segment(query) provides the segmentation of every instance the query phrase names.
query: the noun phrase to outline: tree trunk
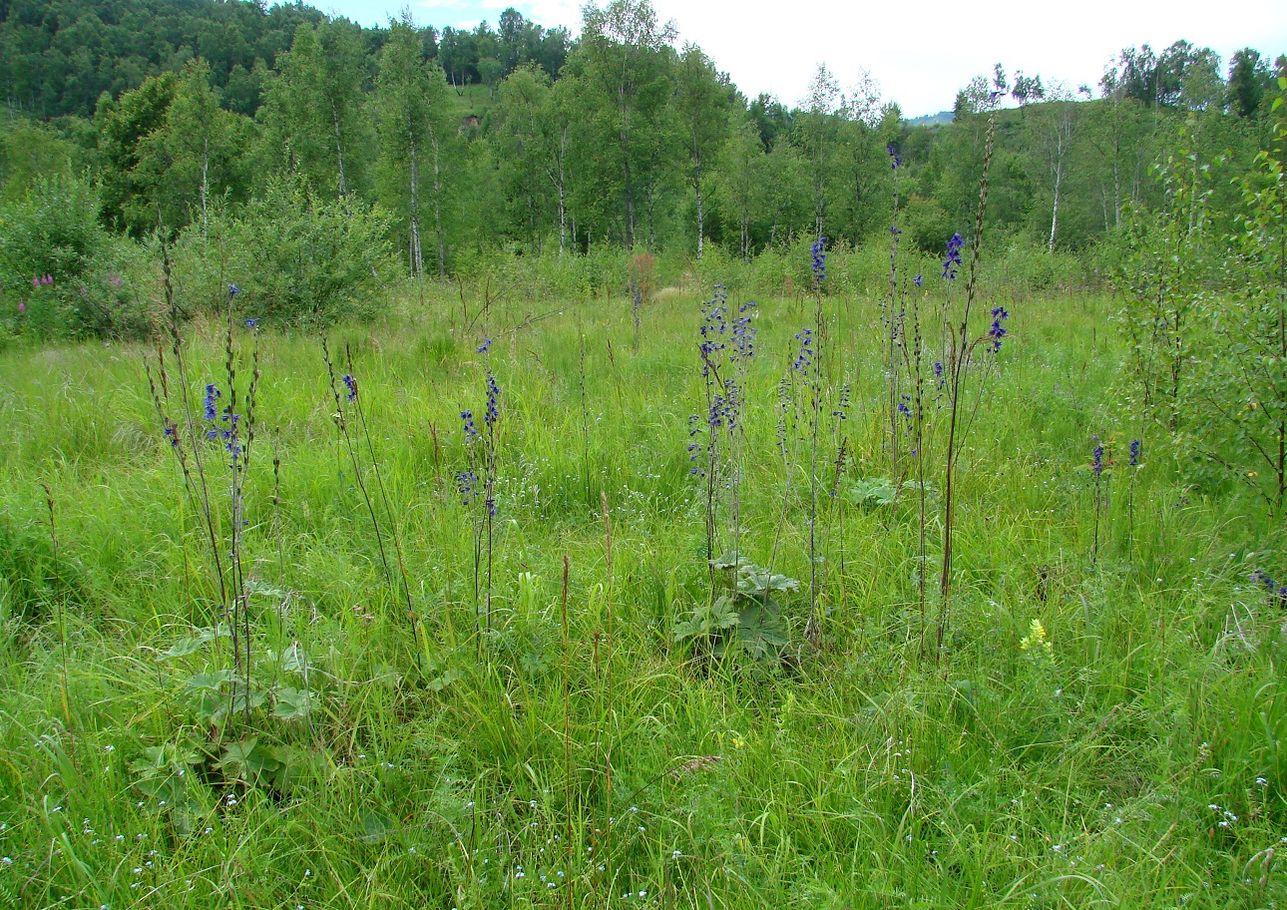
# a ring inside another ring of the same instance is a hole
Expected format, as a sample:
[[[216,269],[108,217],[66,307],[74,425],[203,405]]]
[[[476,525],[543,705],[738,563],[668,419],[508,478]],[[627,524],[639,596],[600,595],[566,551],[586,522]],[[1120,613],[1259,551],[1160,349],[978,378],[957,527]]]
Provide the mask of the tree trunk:
[[[441,206],[442,188],[441,179],[440,150],[437,135],[431,129],[430,133],[433,155],[433,165],[434,215],[437,251],[438,275],[445,275],[445,242],[442,219]]]
[[[413,276],[419,278],[423,272],[423,261],[420,237],[419,214],[420,210],[419,193],[418,148],[413,138],[409,146],[410,236],[410,263]]]
[[[331,107],[337,158],[339,195],[342,197],[348,194],[341,137],[341,130],[338,110],[332,100]]]
[[[208,176],[209,166],[209,139],[208,134],[203,136],[203,143],[201,168],[200,201],[202,224],[202,237],[206,235],[208,227],[208,194],[209,180]]]
[[[1052,213],[1048,244],[1048,253],[1053,253],[1056,239],[1057,221],[1060,199],[1060,194],[1062,175],[1062,161],[1058,159],[1054,171],[1054,179]]]
[[[696,194],[697,238],[697,250],[696,254],[698,261],[702,258],[704,246],[704,217],[703,198],[700,177],[695,184]]]

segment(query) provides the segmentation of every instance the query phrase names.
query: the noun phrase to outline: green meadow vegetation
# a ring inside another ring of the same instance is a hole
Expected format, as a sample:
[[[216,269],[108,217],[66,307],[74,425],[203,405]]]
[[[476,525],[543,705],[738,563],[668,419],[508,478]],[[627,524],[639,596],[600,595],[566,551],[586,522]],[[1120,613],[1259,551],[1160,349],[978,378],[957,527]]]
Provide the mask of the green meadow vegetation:
[[[0,2],[0,76],[10,88],[0,129],[0,908],[706,908],[1269,908],[1287,906],[1287,65],[1244,47],[1229,62],[1191,43],[1124,49],[1092,95],[997,67],[960,90],[949,123],[913,124],[867,80],[848,93],[823,66],[800,107],[744,96],[644,1],[587,6],[580,36],[504,11],[496,29],[363,28],[300,4]]]
[[[204,907],[797,906],[1270,906],[1283,899],[1284,771],[1283,611],[1251,575],[1281,562],[1283,531],[1236,483],[1196,483],[1161,433],[1132,467],[1127,448],[1140,424],[1119,406],[1127,346],[1108,321],[1114,303],[1100,292],[1005,293],[1012,331],[982,366],[973,428],[961,455],[954,610],[939,657],[920,644],[916,498],[889,475],[878,296],[824,296],[832,379],[851,390],[847,420],[827,417],[817,570],[820,634],[809,637],[808,487],[794,455],[805,451],[808,420],[789,423],[787,465],[778,449],[778,386],[816,309],[810,294],[760,299],[740,440],[740,555],[786,578],[750,644],[697,616],[711,603],[703,481],[690,475],[689,414],[706,414],[698,345],[704,294],[671,288],[643,307],[636,337],[628,298],[485,301],[480,288],[432,287],[421,301],[401,292],[384,319],[332,329],[327,348],[359,392],[337,389],[359,453],[354,473],[317,337],[239,326],[231,333],[240,384],[257,362],[256,435],[245,468],[240,542],[250,686],[237,683],[200,513],[159,428],[143,363],[159,383],[157,354],[146,344],[53,345],[9,350],[0,363],[3,659],[0,895],[12,906]],[[488,374],[499,384],[490,611],[484,624],[474,574],[479,508],[462,500],[456,475],[473,463],[459,411],[483,414]],[[183,356],[199,434],[204,382],[224,383],[226,329],[201,321],[185,332]],[[222,442],[203,439],[217,534],[231,534],[226,454]],[[417,627],[409,624],[398,571],[380,568],[396,537]],[[1109,449],[1102,475],[1091,467],[1094,435]],[[926,481],[931,503],[941,498],[941,469]],[[165,340],[170,397],[180,380]],[[376,537],[362,487],[384,525]]]

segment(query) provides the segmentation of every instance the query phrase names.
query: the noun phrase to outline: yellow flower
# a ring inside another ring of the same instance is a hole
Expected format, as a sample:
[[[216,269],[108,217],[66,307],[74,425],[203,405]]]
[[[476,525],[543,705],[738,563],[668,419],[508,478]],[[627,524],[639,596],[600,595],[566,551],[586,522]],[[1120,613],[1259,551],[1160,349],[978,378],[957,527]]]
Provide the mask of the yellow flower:
[[[1040,651],[1049,657],[1053,657],[1053,647],[1047,636],[1044,626],[1038,618],[1034,618],[1030,625],[1028,634],[1020,641],[1020,651]]]

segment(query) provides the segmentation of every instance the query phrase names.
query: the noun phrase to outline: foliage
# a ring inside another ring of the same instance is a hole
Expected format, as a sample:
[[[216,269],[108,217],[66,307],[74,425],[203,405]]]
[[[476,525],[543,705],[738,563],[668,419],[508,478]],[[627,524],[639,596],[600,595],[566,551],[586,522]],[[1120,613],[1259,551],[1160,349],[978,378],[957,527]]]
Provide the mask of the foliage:
[[[99,203],[96,191],[82,179],[67,175],[38,179],[20,200],[0,205],[0,324],[16,335],[29,334],[37,338],[84,337],[137,337],[149,332],[152,322],[148,307],[150,277],[137,247],[112,237],[98,222]]]
[[[311,328],[378,311],[384,286],[398,273],[390,242],[391,220],[381,209],[348,199],[320,200],[296,180],[273,181],[262,196],[236,214],[216,212],[206,233],[194,224],[183,232],[175,249],[177,282],[185,303],[215,313],[226,298],[228,284],[236,284],[242,291],[236,301],[242,316]]]
[[[719,578],[718,592],[712,600],[696,607],[689,618],[676,622],[673,635],[676,642],[690,642],[700,653],[721,655],[733,652],[743,652],[757,660],[775,659],[789,640],[782,605],[777,598],[781,595],[798,592],[800,586],[797,580],[758,566],[745,557],[723,557],[712,561],[712,569]]]

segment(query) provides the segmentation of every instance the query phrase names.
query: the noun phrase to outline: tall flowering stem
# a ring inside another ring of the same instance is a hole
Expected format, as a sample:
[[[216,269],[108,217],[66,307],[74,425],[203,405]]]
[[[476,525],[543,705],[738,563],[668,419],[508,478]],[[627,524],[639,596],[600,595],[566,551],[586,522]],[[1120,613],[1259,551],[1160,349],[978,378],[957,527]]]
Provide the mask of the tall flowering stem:
[[[899,374],[897,358],[901,335],[905,332],[905,310],[899,306],[898,281],[898,255],[900,238],[903,232],[898,226],[899,205],[898,178],[901,160],[894,145],[890,143],[887,148],[893,174],[891,221],[890,226],[889,279],[887,293],[882,301],[881,316],[885,331],[883,356],[886,382],[887,407],[888,449],[891,479],[897,488],[902,472],[900,453]]]
[[[950,617],[956,507],[956,472],[961,442],[961,430],[964,383],[973,351],[979,339],[970,340],[970,315],[977,292],[978,268],[984,232],[990,169],[994,148],[996,125],[996,116],[994,111],[989,117],[986,135],[981,179],[970,253],[969,271],[960,323],[951,329],[946,366],[949,415],[944,470],[943,520],[943,551],[940,578],[940,612],[934,647],[935,661],[941,659],[942,648]],[[965,241],[956,233],[949,241],[942,277],[954,281],[958,269],[962,264],[960,255]]]
[[[813,329],[805,328],[796,336],[801,345],[793,368],[804,377],[809,396],[809,421],[810,443],[808,540],[810,571],[810,606],[806,637],[815,645],[821,645],[821,612],[819,602],[819,579],[818,575],[819,553],[818,530],[819,472],[819,441],[822,405],[822,364],[817,345],[825,329],[825,314],[823,300],[823,284],[826,278],[825,267],[825,237],[820,237],[813,246],[813,292],[815,308]]]
[[[1093,482],[1093,532],[1091,558],[1091,564],[1096,565],[1098,557],[1101,517],[1105,511],[1106,501],[1104,486],[1105,449],[1099,438],[1095,436],[1095,444],[1092,450],[1091,467]]]
[[[358,489],[372,524],[383,574],[390,593],[396,602],[399,598],[400,590],[386,547],[386,523],[393,520],[386,507],[386,518],[382,521],[367,481],[360,448],[349,416],[356,411],[359,394],[357,379],[353,376],[350,358],[350,372],[339,379],[326,336],[322,335],[320,340],[322,353],[334,406],[333,418],[353,471],[354,482]],[[414,613],[410,610],[408,593],[408,617],[412,624],[413,640],[418,665],[420,658],[418,643],[415,637],[417,632]],[[365,420],[359,418],[359,430]],[[387,507],[387,499],[382,503]]]
[[[180,467],[188,495],[201,519],[211,560],[212,574],[219,600],[219,609],[224,621],[235,634],[219,529],[206,471],[202,440],[204,434],[200,432],[190,390],[190,382],[181,329],[181,316],[174,292],[169,246],[164,240],[161,244],[162,268],[162,283],[166,312],[166,329],[169,336],[171,355],[176,370],[183,424],[177,423],[169,417],[170,385],[166,369],[163,349],[159,343],[156,349],[159,389],[152,387],[152,396],[165,437]],[[234,637],[232,651],[234,666],[239,667],[240,653]]]
[[[421,641],[422,625],[411,596],[399,526],[383,477],[379,460],[375,450],[363,401],[354,372],[351,349],[346,345],[345,358],[348,371],[342,379],[346,388],[346,402],[352,413],[356,414],[358,426],[361,432],[382,506],[398,569],[398,585],[390,585],[395,598],[400,592],[405,614],[416,650],[417,667],[421,664],[421,650],[425,643]]]
[[[706,550],[712,602],[717,593],[718,581],[715,565],[721,537],[725,537],[734,563],[740,558],[741,536],[741,486],[743,475],[744,434],[742,412],[750,362],[755,356],[757,331],[753,323],[758,306],[753,300],[743,303],[733,313],[727,302],[727,292],[723,285],[716,285],[711,299],[703,306],[698,351],[703,382],[705,416],[690,416],[688,449],[691,475],[702,480],[704,489]],[[727,512],[728,526],[721,536],[722,515]],[[724,492],[728,494],[725,508],[721,510],[721,499]]]
[[[463,409],[460,414],[469,467],[456,476],[464,504],[477,510],[473,536],[474,580],[473,584],[475,624],[479,633],[478,650],[481,655],[483,632],[491,633],[498,466],[497,429],[501,415],[500,404],[501,388],[489,365],[485,375],[486,396],[481,431],[472,409]],[[476,352],[484,357],[489,354],[492,343],[489,337],[481,343]]]
[[[225,373],[228,390],[227,404],[220,417],[223,427],[219,432],[228,458],[230,491],[231,523],[229,535],[229,568],[231,577],[233,648],[240,646],[240,664],[244,689],[244,711],[248,722],[251,711],[251,688],[252,640],[249,609],[249,592],[246,582],[243,560],[243,530],[246,525],[244,514],[244,486],[249,454],[249,440],[253,438],[253,401],[258,381],[257,344],[254,373],[247,398],[251,404],[244,416],[246,429],[242,435],[243,414],[238,411],[237,377],[234,338],[235,325],[234,302],[240,289],[230,284],[226,298]],[[207,414],[211,408],[207,402]]]
[[[921,315],[922,279],[918,274],[913,280],[916,291],[912,292],[909,317],[904,322],[898,341],[904,368],[911,381],[911,391],[907,401],[898,404],[907,417],[911,448],[910,454],[916,482],[918,513],[917,586],[920,623],[920,647],[924,649],[928,598],[928,492],[926,480],[927,446],[926,419],[926,368],[925,345]],[[942,373],[942,364],[935,362],[935,376]],[[901,291],[906,298],[907,291],[905,283]],[[908,312],[905,304],[901,311]]]
[[[1143,463],[1143,445],[1141,439],[1136,438],[1130,442],[1128,452],[1128,461],[1129,471],[1127,487],[1127,513],[1128,517],[1127,530],[1127,552],[1128,558],[1133,555],[1134,501],[1133,493],[1137,475]]]

